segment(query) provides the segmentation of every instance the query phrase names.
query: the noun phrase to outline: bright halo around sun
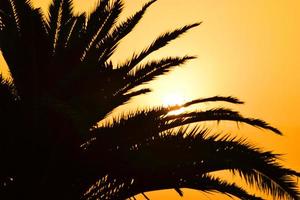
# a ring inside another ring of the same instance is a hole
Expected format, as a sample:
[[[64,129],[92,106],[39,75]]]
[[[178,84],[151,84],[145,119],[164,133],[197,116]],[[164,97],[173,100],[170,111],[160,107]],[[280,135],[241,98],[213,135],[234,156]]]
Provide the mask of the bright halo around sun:
[[[163,105],[167,107],[168,106],[178,105],[182,105],[185,101],[183,96],[177,93],[173,93],[168,95],[167,95],[162,99]]]
[[[170,94],[169,94],[162,98],[163,106],[165,107],[178,105],[179,106],[185,103],[185,99],[184,96],[178,93],[172,93]],[[168,115],[177,115],[183,113],[185,110],[185,108],[179,108],[179,109],[169,112]]]

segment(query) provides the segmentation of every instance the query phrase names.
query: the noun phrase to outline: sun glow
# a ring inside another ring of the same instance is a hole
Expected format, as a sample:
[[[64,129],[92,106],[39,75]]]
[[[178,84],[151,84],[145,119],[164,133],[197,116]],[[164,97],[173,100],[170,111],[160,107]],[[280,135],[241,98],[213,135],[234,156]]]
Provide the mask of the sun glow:
[[[165,106],[182,105],[185,101],[183,95],[176,93],[171,93],[173,94],[169,94],[162,98],[163,105]]]
[[[182,94],[176,93],[173,93],[169,94],[162,98],[163,106],[165,106],[165,107],[178,105],[179,106],[185,103],[185,100]],[[184,112],[185,112],[185,108],[179,108],[176,110],[172,111],[167,114],[169,115],[178,115]]]

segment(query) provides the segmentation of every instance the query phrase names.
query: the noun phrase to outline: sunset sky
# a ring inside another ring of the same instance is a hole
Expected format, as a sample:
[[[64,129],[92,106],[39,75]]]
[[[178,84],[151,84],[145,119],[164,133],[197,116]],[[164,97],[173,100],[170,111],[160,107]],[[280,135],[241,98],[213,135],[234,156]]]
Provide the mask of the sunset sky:
[[[144,18],[134,31],[125,39],[112,59],[115,64],[131,56],[133,52],[138,52],[150,44],[158,36],[162,33],[193,22],[204,22],[198,27],[193,29],[167,47],[151,56],[151,58],[159,58],[172,55],[196,55],[198,58],[178,68],[148,85],[154,91],[148,95],[136,98],[129,104],[120,108],[118,112],[147,106],[181,102],[195,98],[219,95],[234,96],[246,102],[245,105],[234,106],[221,104],[239,111],[246,116],[263,119],[283,132],[284,136],[278,136],[270,132],[257,129],[244,125],[237,126],[230,123],[222,123],[218,130],[226,130],[226,132],[249,138],[250,142],[267,150],[273,150],[277,153],[283,153],[283,165],[300,171],[300,78],[300,0],[173,0],[158,0],[148,11]],[[196,191],[185,190],[185,197],[181,198],[174,190],[149,193],[150,199],[155,200],[165,199],[180,200],[188,200],[228,199],[222,196],[209,195]],[[125,4],[124,12],[120,20],[138,10],[148,0],[124,0]],[[87,11],[91,10],[95,4],[96,0],[74,0],[75,12]],[[46,9],[49,5],[49,0],[34,0],[34,5]],[[4,61],[0,59],[0,67]],[[207,104],[204,106],[210,106],[216,104]]]

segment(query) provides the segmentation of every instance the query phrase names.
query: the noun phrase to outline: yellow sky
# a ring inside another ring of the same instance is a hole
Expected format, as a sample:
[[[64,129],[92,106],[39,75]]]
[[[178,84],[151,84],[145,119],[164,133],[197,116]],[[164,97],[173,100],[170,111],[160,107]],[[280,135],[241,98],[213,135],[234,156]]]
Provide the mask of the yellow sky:
[[[175,93],[181,95],[185,99],[218,95],[234,95],[247,103],[242,106],[230,106],[241,111],[244,115],[261,118],[283,131],[285,137],[280,137],[266,131],[262,131],[242,125],[240,131],[230,124],[225,124],[224,126],[247,137],[254,143],[267,149],[271,149],[284,154],[284,162],[287,166],[300,171],[300,162],[299,158],[300,148],[300,41],[300,1],[296,0],[208,0],[159,0],[150,9],[136,29],[123,42],[114,58],[116,62],[128,57],[135,51],[139,51],[161,33],[179,26],[194,22],[203,21],[201,26],[191,31],[158,53],[154,54],[153,58],[169,55],[197,55],[198,59],[189,63],[166,76],[155,81],[149,86],[155,91],[148,95],[137,98],[123,109],[162,104],[164,97]],[[193,191],[185,191],[185,198],[181,198],[174,192],[167,191],[148,194],[153,200],[166,199],[187,199],[191,200],[198,199],[227,199],[222,196],[207,196],[202,193]],[[140,8],[146,0],[125,0],[125,16]],[[94,4],[96,0],[75,0],[75,7],[77,11],[82,9],[87,10]],[[49,2],[48,0],[34,0],[36,6],[46,7]]]

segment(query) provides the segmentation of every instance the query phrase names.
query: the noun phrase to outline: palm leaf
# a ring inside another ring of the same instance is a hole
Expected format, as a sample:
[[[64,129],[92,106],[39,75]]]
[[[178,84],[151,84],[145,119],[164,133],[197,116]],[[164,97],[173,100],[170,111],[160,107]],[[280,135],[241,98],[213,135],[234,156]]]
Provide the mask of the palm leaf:
[[[1,34],[1,50],[9,68],[14,81],[14,84],[20,96],[30,99],[36,96],[37,90],[36,86],[41,85],[40,78],[37,74],[44,69],[36,68],[47,60],[48,45],[47,34],[41,12],[39,9],[34,9],[28,1],[12,1],[14,0],[7,1],[1,1],[3,8],[3,18],[5,23],[5,27]],[[14,26],[15,17],[11,18],[13,12],[18,17],[18,31]],[[14,7],[13,11],[5,6],[5,2],[14,2]],[[18,57],[18,59],[14,58]]]
[[[47,27],[49,34],[49,36],[50,40],[52,45],[53,44],[52,51],[53,55],[56,51],[58,46],[60,46],[62,42],[64,37],[67,33],[63,28],[72,17],[73,8],[72,5],[72,0],[53,0],[49,8],[48,18],[47,23]]]
[[[228,120],[236,122],[241,122],[260,128],[270,130],[278,134],[282,132],[269,125],[265,122],[259,119],[245,118],[238,113],[227,109],[216,109],[204,111],[185,113],[177,115],[168,115],[168,111],[173,109],[161,107],[148,110],[142,110],[135,113],[128,114],[114,118],[112,122],[97,128],[92,131],[91,137],[96,137],[99,149],[112,148],[112,146],[106,146],[112,144],[127,147],[140,141],[149,138],[154,137],[167,130],[197,122],[212,121],[210,120],[219,121]],[[194,100],[193,102],[206,102],[211,100],[216,101],[217,99],[221,101],[227,101],[237,103],[241,103],[234,98],[230,97],[213,97],[211,98]],[[187,105],[191,105],[192,101],[187,103]],[[106,141],[105,144],[101,142]],[[122,131],[126,129],[126,132]]]
[[[184,129],[174,132],[166,132],[162,136],[150,137],[139,143],[134,144],[128,149],[119,145],[118,143],[115,144],[117,148],[108,148],[107,155],[109,155],[110,165],[105,167],[105,156],[102,160],[101,165],[94,163],[90,166],[95,166],[95,172],[91,168],[89,173],[96,173],[98,168],[117,177],[126,175],[132,178],[144,177],[148,180],[152,177],[170,176],[180,178],[200,175],[199,179],[204,174],[215,171],[222,170],[237,170],[249,184],[254,185],[262,191],[279,198],[291,198],[295,199],[299,198],[296,182],[292,178],[300,174],[292,170],[284,168],[276,162],[278,156],[270,152],[262,151],[248,144],[242,139],[238,139],[227,137],[222,137],[219,135],[208,136],[206,131],[195,129],[189,132]],[[176,187],[180,188],[180,186],[174,184],[170,187]],[[98,147],[94,144],[91,148]],[[164,180],[159,178],[156,180]]]
[[[96,46],[97,43],[106,36],[116,22],[122,10],[123,6],[121,0],[117,0],[112,3],[112,5],[109,5],[109,1],[106,3],[100,3],[96,9],[91,15],[87,25],[87,33],[86,37],[87,45],[85,49],[81,58],[82,62],[84,60],[89,63],[93,66],[97,65],[99,54],[99,52]],[[95,14],[95,12],[99,12],[99,15]],[[104,4],[104,6],[102,9],[102,4]]]
[[[125,36],[129,34],[142,18],[146,11],[156,0],[152,0],[145,4],[140,11],[137,12],[132,16],[127,19],[123,22],[122,22],[110,33],[102,40],[98,42],[97,47],[98,45],[98,52],[101,52],[98,63],[100,64],[104,62],[112,55],[118,44]]]
[[[176,177],[168,175],[161,175],[158,179],[153,179],[153,177],[145,175],[144,177],[138,177],[130,178],[125,176],[125,177],[121,179],[118,177],[112,177],[107,175],[100,179],[92,186],[89,189],[85,194],[85,198],[89,200],[96,199],[100,197],[103,199],[127,199],[134,196],[138,194],[143,194],[147,199],[148,197],[143,193],[146,192],[165,189],[173,189],[174,187],[181,197],[185,194],[178,188],[188,188],[202,191],[203,192],[217,192],[240,198],[240,199],[255,200],[262,200],[262,198],[254,196],[249,194],[243,189],[234,184],[227,183],[227,182],[218,178],[215,178],[208,175],[209,174],[196,177],[194,176]]]
[[[281,135],[282,133],[277,129],[269,125],[265,122],[259,119],[247,118],[245,118],[238,113],[238,112],[227,109],[221,108],[216,108],[218,109],[213,109],[205,111],[201,111],[189,112],[177,115],[168,116],[161,120],[166,122],[166,129],[172,128],[196,122],[209,121],[232,121],[245,123],[259,128],[270,130],[277,134]]]
[[[158,76],[163,75],[167,72],[169,72],[172,68],[173,67],[178,66],[183,64],[187,61],[191,59],[192,59],[196,58],[192,56],[187,56],[183,57],[178,57],[172,58],[172,57],[159,60],[160,61],[151,61],[145,64],[138,67],[129,75],[125,78],[125,82],[126,86],[117,92],[120,93],[124,93],[133,88],[137,86],[141,85],[154,79]]]
[[[127,73],[131,70],[140,62],[146,57],[152,53],[153,52],[165,46],[171,41],[177,38],[184,33],[188,31],[188,30],[197,26],[201,24],[199,23],[193,23],[195,24],[188,25],[170,32],[168,32],[160,36],[148,47],[142,51],[138,54],[134,54],[128,61],[118,67],[119,68],[123,70]]]

